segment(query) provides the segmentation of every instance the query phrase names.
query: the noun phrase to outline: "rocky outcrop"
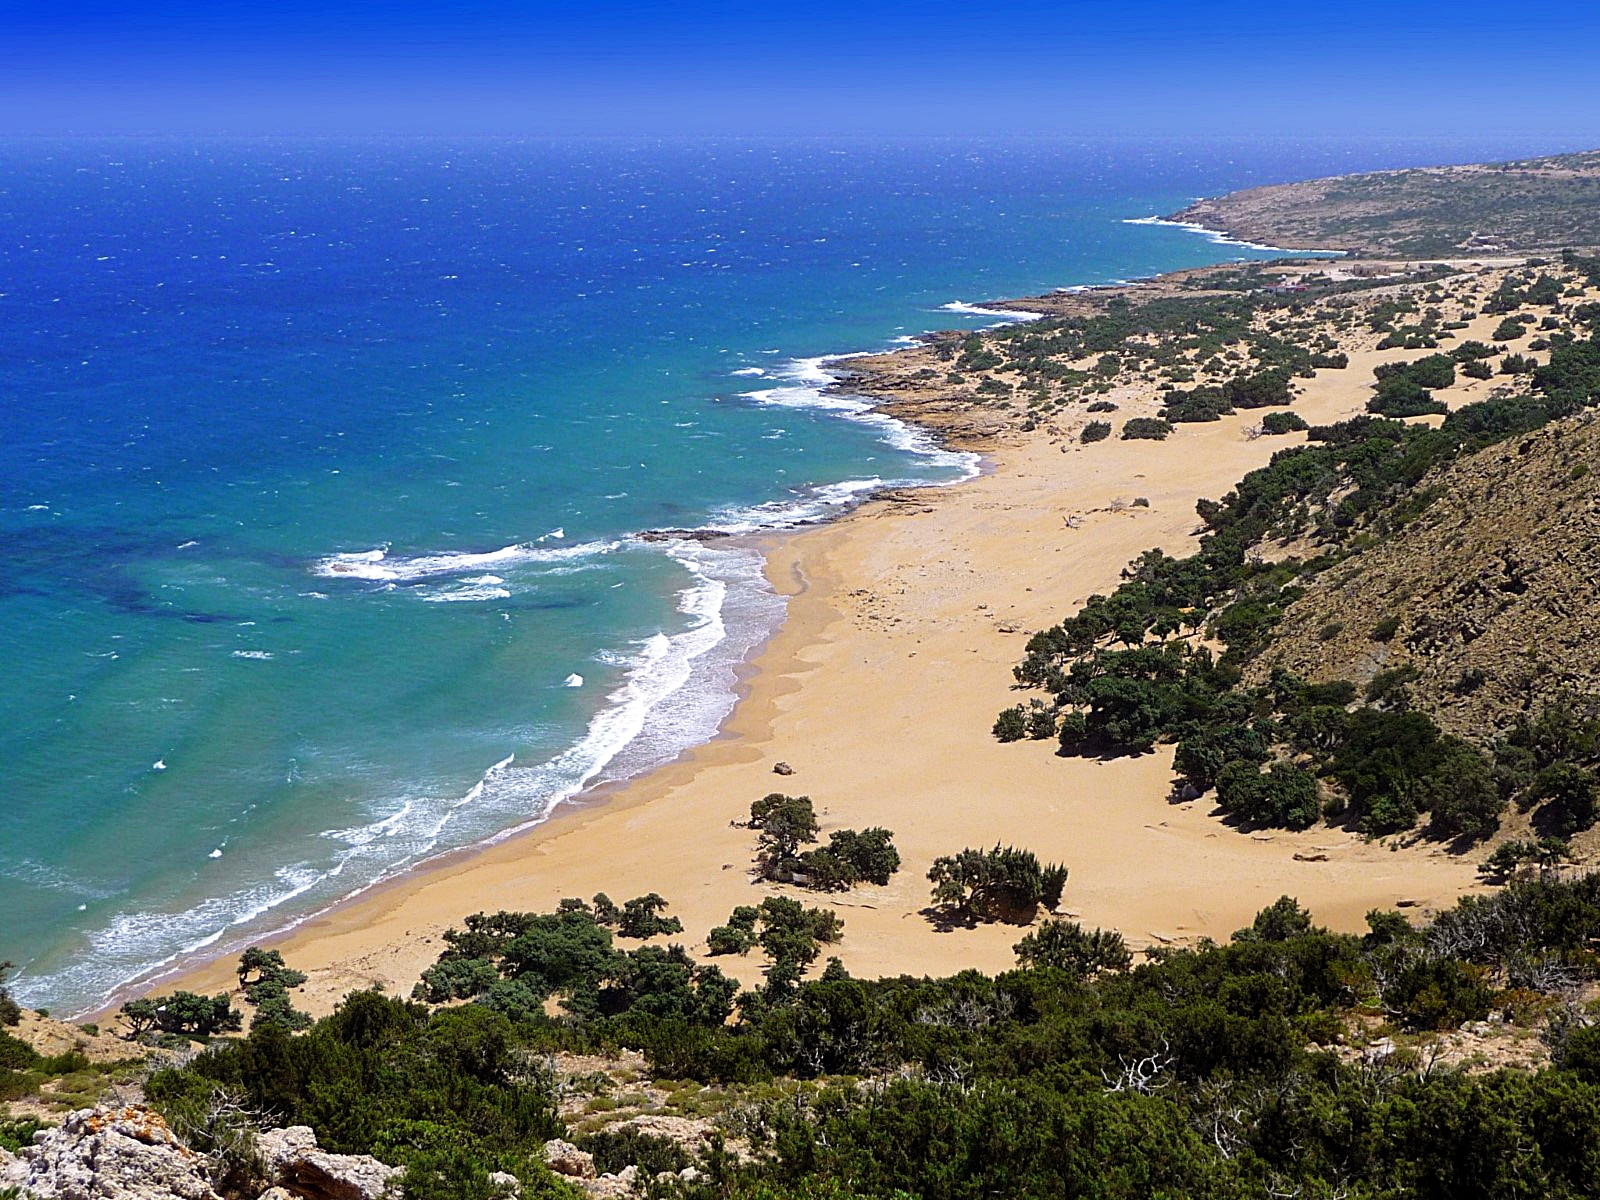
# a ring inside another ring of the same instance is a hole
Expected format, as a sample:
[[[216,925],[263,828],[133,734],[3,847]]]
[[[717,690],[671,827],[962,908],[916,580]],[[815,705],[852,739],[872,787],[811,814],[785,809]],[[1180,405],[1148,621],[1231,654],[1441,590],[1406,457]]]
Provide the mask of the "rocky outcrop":
[[[262,1132],[256,1139],[257,1150],[270,1178],[282,1189],[299,1200],[375,1200],[398,1193],[398,1178],[403,1172],[368,1155],[341,1155],[319,1150],[314,1132],[309,1127],[295,1126]]]
[[[138,1105],[116,1108],[85,1109],[69,1114],[58,1128],[39,1131],[33,1143],[8,1162],[0,1159],[0,1189],[12,1187],[31,1200],[221,1200],[211,1185],[207,1161],[183,1145],[158,1114]]]
[[[596,1173],[592,1155],[561,1139],[552,1139],[544,1144],[543,1157],[548,1167],[556,1174],[576,1179],[595,1179]]]

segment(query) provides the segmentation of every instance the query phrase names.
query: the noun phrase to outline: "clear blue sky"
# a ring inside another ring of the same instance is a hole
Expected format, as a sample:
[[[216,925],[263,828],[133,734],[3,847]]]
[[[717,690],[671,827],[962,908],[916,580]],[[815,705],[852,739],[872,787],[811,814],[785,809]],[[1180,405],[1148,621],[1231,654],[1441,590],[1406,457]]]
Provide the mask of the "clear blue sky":
[[[1229,133],[1326,136],[1522,134],[1600,146],[1600,1],[1283,0],[1167,3],[1126,0],[968,3],[853,0],[681,3],[580,0],[518,3],[265,0],[231,3],[0,0],[0,133],[98,132],[672,134]]]

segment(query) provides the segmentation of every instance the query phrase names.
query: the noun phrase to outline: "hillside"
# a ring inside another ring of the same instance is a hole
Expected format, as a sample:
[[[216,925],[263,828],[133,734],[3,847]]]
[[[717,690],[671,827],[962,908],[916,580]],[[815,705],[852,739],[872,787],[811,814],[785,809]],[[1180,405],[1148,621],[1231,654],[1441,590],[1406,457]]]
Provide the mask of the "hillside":
[[[1170,216],[1246,240],[1291,248],[1329,248],[1362,255],[1425,257],[1542,252],[1595,246],[1600,240],[1600,150],[1582,153],[1497,163],[1411,169],[1348,175],[1248,189],[1200,201]]]
[[[1600,565],[1600,420],[1585,412],[1457,461],[1421,484],[1433,499],[1419,518],[1310,584],[1304,596],[1289,606],[1273,641],[1249,672],[1261,681],[1279,666],[1312,681],[1348,679],[1364,687],[1380,672],[1412,666],[1419,674],[1409,686],[1412,701],[1451,733],[1484,742],[1503,732],[1520,715],[1531,715],[1568,696],[1600,693],[1600,615],[1593,603]]]

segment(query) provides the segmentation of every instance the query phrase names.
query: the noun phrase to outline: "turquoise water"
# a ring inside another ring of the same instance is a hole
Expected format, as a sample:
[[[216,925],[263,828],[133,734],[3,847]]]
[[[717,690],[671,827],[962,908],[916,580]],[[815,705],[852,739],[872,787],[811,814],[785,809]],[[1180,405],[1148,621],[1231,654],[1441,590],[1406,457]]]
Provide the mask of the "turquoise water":
[[[926,329],[990,323],[946,305],[1125,278],[1257,252],[1126,219],[1168,211],[1195,195],[1271,179],[1438,157],[1427,147],[1068,146],[1033,143],[189,143],[0,143],[0,535],[6,569],[0,583],[0,754],[8,767],[0,815],[0,956],[22,964],[17,990],[29,1003],[79,1009],[161,962],[261,935],[432,855],[528,825],[586,784],[634,773],[710,735],[730,707],[735,668],[782,615],[745,545],[643,542],[629,535],[662,526],[749,530],[823,518],[880,483],[948,483],[975,464],[820,390],[818,355],[882,347]]]

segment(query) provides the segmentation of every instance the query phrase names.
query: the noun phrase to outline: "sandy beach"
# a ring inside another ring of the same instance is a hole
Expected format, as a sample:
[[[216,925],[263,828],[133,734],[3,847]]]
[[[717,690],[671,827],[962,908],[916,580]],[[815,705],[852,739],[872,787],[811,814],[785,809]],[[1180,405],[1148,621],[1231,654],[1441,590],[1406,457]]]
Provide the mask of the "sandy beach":
[[[1143,757],[1103,762],[1057,756],[1054,742],[998,743],[989,731],[997,711],[1018,701],[1010,675],[1029,633],[1068,614],[1091,593],[1112,591],[1129,560],[1152,545],[1178,555],[1194,548],[1196,499],[1222,496],[1243,475],[1304,435],[1250,437],[1259,414],[1242,412],[1213,423],[1183,425],[1166,441],[1077,442],[1081,417],[1032,430],[967,431],[967,444],[984,451],[989,469],[968,484],[877,499],[836,523],[771,540],[767,574],[789,603],[787,621],[753,661],[742,697],[719,737],[662,769],[569,806],[544,826],[485,850],[438,863],[308,922],[274,944],[311,979],[296,1003],[320,1015],[348,991],[377,984],[404,995],[441,949],[440,932],[474,910],[548,909],[564,896],[663,894],[686,927],[680,940],[695,955],[733,907],[782,890],[838,909],[846,927],[836,953],[860,976],[1007,969],[1022,930],[1005,924],[944,931],[929,919],[926,872],[935,856],[1003,841],[1070,866],[1061,911],[1088,925],[1120,929],[1133,947],[1226,937],[1281,894],[1297,896],[1323,925],[1360,930],[1367,910],[1405,904],[1416,915],[1477,887],[1473,861],[1421,843],[1399,848],[1338,830],[1240,832],[1216,816],[1209,800],[1173,802],[1170,745]],[[736,825],[754,800],[774,790],[811,795],[827,830],[883,824],[893,831],[905,864],[889,885],[822,897],[752,881],[753,833]],[[1375,337],[1349,334],[1350,366],[1304,381],[1294,409],[1315,425],[1363,412],[1375,364],[1417,354],[1371,349]],[[159,983],[210,992],[232,986],[231,958]],[[1119,418],[1157,411],[1153,381],[1118,381]],[[760,956],[716,961],[748,984],[759,980]],[[1490,384],[1464,383],[1445,394],[1452,405],[1485,395]],[[1485,337],[1485,317],[1459,336]]]

